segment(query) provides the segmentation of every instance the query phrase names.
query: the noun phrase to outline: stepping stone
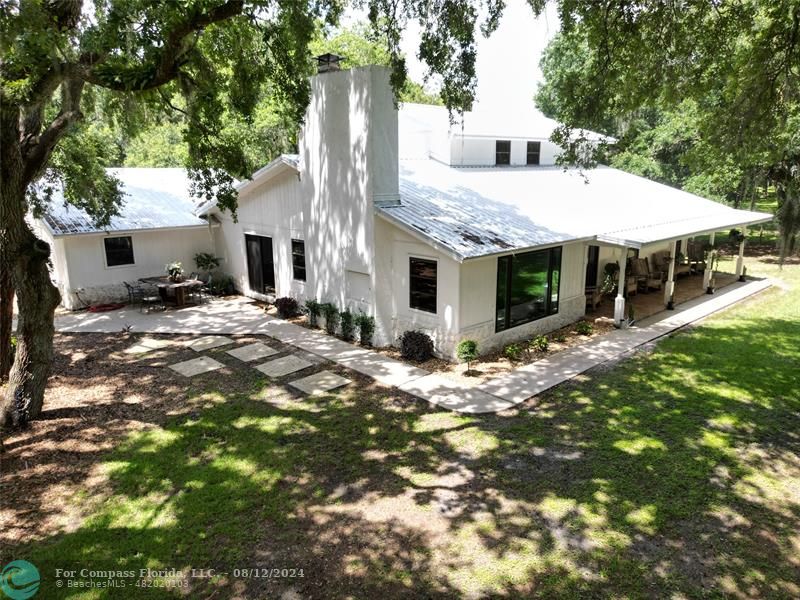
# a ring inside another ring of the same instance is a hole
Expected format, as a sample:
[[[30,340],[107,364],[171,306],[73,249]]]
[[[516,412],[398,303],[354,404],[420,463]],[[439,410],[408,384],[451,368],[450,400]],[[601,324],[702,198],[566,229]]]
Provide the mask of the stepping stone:
[[[166,347],[173,343],[169,340],[163,340],[147,338],[143,338],[138,343],[123,351],[127,354],[141,354]]]
[[[209,357],[202,356],[197,358],[171,365],[169,367],[178,373],[187,377],[190,377],[219,369],[225,366],[223,364]]]
[[[234,343],[234,340],[224,336],[206,336],[192,341],[187,344],[189,348],[193,349],[197,352],[201,352],[207,350]]]
[[[256,367],[255,368],[271,378],[278,378],[312,366],[315,364],[296,355],[289,355],[287,356],[272,360]]]
[[[228,354],[236,358],[245,362],[249,362],[270,356],[278,353],[278,351],[263,343],[258,342],[227,351]]]
[[[350,380],[329,371],[323,371],[289,383],[289,385],[309,395],[321,395],[329,391],[351,383]]]

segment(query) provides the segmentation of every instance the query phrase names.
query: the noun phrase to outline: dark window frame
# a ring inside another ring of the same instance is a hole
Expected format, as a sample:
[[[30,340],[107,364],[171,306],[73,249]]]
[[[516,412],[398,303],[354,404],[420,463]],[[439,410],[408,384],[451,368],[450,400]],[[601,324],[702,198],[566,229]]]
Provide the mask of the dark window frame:
[[[305,241],[300,239],[291,239],[291,251],[292,261],[293,279],[300,281],[307,281],[305,245]],[[302,252],[296,251],[296,245],[298,245],[302,248]],[[302,265],[298,265],[297,263],[300,258],[302,261]]]
[[[531,322],[557,314],[560,306],[560,285],[562,277],[563,251],[562,245],[549,248],[499,257],[497,264],[497,270],[495,320],[495,329],[496,333],[524,325]],[[543,314],[512,324],[511,319],[511,310],[513,263],[515,258],[547,253],[547,290],[545,296],[545,310]],[[503,306],[499,306],[499,300],[501,285],[504,292]],[[553,284],[553,274],[558,271],[558,278],[555,286]],[[502,309],[503,313],[502,323],[499,314]]]
[[[511,151],[511,140],[495,140],[495,165],[501,165],[503,166],[510,165]],[[507,145],[507,150],[500,150],[500,144]]]
[[[540,165],[541,153],[541,141],[527,141],[526,148],[526,165]],[[532,157],[535,157],[535,160],[532,160]],[[532,147],[534,148],[532,151]]]
[[[418,310],[430,314],[437,314],[438,310],[438,261],[434,259],[413,256],[409,256],[409,307],[414,310]],[[414,274],[414,262],[432,266],[434,274],[432,278],[424,278]],[[419,287],[430,286],[430,279],[433,279],[433,292],[427,291]],[[419,279],[428,280],[426,284],[423,280],[422,286],[414,283],[415,278]],[[429,296],[428,302],[420,302],[420,297]],[[430,299],[432,294],[432,311]]]
[[[110,236],[103,238],[104,255],[107,268],[111,268],[135,265],[135,255],[132,238],[131,234],[126,236]],[[112,262],[110,256],[108,243],[112,240],[120,240],[125,239],[129,240],[129,248],[123,248],[111,249],[111,255],[115,256]],[[130,256],[130,262],[121,262],[127,259],[121,259],[117,258],[118,255],[125,254],[127,255],[128,251]]]

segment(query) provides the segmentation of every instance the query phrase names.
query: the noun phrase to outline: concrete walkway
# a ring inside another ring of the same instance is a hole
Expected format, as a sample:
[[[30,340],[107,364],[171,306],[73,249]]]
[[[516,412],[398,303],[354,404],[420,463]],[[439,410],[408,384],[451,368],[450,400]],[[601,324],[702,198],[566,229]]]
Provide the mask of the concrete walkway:
[[[466,387],[446,378],[329,336],[322,332],[299,326],[270,316],[244,297],[175,311],[144,314],[130,308],[99,314],[82,312],[57,317],[55,324],[58,332],[118,332],[128,324],[138,333],[193,334],[257,334],[269,336],[371,377],[383,385],[392,386],[435,404],[458,412],[474,414],[496,412],[510,408],[556,385],[605,362],[619,358],[632,350],[766,289],[772,284],[767,279],[729,285],[712,297],[706,296],[681,304],[673,311],[665,311],[643,321],[635,328],[615,331],[553,356],[519,368],[503,376],[493,379],[478,387]]]

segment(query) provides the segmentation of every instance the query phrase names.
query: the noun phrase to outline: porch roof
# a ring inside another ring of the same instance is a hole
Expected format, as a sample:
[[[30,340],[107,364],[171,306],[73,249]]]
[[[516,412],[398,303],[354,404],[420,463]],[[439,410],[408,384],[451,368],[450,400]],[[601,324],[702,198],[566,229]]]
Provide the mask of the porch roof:
[[[433,244],[447,249],[459,260],[474,258],[581,240],[593,240],[632,247],[771,220],[771,214],[738,210],[693,194],[611,168],[601,167],[580,172],[559,167],[519,167],[455,168],[430,160],[403,160],[400,164],[400,205],[378,207],[380,214]]]

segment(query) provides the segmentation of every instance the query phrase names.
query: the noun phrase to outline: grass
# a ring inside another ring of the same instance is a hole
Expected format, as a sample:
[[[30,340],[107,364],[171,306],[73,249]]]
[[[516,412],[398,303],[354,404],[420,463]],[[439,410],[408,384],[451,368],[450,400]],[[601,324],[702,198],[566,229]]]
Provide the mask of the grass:
[[[19,546],[13,554],[47,568],[65,563],[100,569],[218,569],[214,578],[183,578],[194,596],[276,597],[289,589],[309,597],[477,597],[482,596],[584,598],[790,598],[800,596],[800,385],[800,267],[750,261],[749,272],[781,277],[790,290],[776,289],[660,343],[655,350],[561,386],[512,414],[470,417],[429,408],[398,393],[368,385],[315,400],[296,398],[262,377],[251,377],[233,391],[221,391],[218,376],[194,380],[187,401],[198,408],[165,418],[129,435],[98,459],[94,475],[104,482],[87,497],[84,491],[62,500],[89,506],[86,516],[72,526],[41,532],[35,541]],[[231,569],[258,566],[303,569],[303,578],[270,579],[234,577]],[[45,580],[42,597],[112,598],[119,590],[56,590]],[[127,590],[125,597],[159,598],[181,595],[177,588],[141,587]]]

